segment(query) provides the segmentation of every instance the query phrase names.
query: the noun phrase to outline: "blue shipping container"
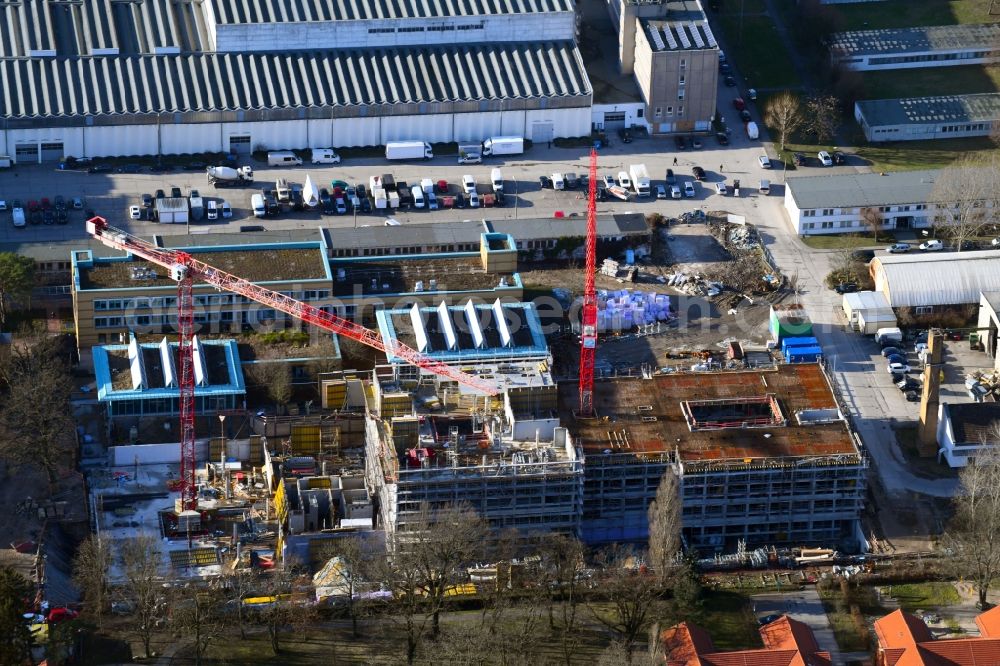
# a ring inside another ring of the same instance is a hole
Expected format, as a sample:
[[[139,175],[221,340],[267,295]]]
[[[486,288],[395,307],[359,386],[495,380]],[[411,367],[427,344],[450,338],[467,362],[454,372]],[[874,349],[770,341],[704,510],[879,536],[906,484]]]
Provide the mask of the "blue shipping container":
[[[814,337],[790,337],[782,339],[781,348],[782,352],[784,353],[786,349],[794,347],[820,347],[818,340]]]
[[[786,362],[792,363],[817,362],[822,356],[822,348],[818,347],[793,347],[785,354]]]

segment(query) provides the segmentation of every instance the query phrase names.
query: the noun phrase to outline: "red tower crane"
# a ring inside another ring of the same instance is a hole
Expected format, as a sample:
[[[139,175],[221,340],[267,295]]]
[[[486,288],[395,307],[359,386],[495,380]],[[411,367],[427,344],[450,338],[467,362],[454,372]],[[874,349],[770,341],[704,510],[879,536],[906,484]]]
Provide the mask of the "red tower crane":
[[[178,314],[180,377],[181,495],[184,510],[196,508],[195,466],[194,395],[195,386],[192,355],[193,323],[193,282],[197,280],[250,299],[322,329],[341,335],[403,360],[428,372],[448,378],[486,395],[496,395],[500,390],[497,385],[426,356],[395,339],[384,341],[376,332],[313,306],[268,289],[194,259],[190,254],[180,250],[161,248],[119,229],[110,226],[104,218],[94,217],[85,223],[88,233],[109,247],[125,251],[167,269],[171,278],[178,282]]]
[[[597,150],[592,149],[590,155],[588,190],[588,205],[586,251],[585,282],[581,319],[581,345],[579,379],[579,416],[593,416],[594,369],[597,341],[597,301],[595,285],[596,259],[596,207],[597,171]]]

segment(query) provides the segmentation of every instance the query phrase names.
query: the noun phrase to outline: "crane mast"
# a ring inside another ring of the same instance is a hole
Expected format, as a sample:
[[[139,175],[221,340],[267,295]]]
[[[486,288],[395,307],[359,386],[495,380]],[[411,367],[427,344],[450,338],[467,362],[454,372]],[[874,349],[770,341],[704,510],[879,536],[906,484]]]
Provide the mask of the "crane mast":
[[[587,417],[594,415],[593,401],[594,371],[597,340],[597,301],[595,285],[596,259],[596,200],[597,174],[597,151],[592,148],[590,155],[588,187],[588,204],[586,250],[585,281],[581,320],[581,340],[579,382],[579,415]]]
[[[501,390],[496,384],[425,356],[396,339],[383,340],[376,332],[324,310],[263,287],[197,260],[185,251],[157,247],[145,240],[109,225],[105,219],[98,216],[88,220],[86,226],[88,233],[109,247],[125,251],[167,269],[178,285],[178,316],[180,373],[181,488],[182,505],[185,510],[196,508],[195,463],[195,436],[194,381],[192,345],[194,331],[193,310],[193,283],[198,280],[220,289],[243,296],[324,330],[352,339],[389,355],[393,355],[430,373],[445,377],[486,395],[497,395]]]

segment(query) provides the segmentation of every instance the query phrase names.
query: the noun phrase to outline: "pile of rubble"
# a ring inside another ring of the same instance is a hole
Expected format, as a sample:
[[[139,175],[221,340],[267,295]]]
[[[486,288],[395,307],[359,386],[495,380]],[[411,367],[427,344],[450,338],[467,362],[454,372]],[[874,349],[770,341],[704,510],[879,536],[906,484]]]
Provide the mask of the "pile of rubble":
[[[733,249],[744,251],[751,251],[760,246],[760,240],[754,227],[747,225],[724,225],[726,232],[725,243]]]
[[[664,283],[685,294],[711,297],[718,296],[724,290],[724,285],[720,282],[708,280],[705,276],[684,272],[678,272],[665,277],[658,278],[660,282]]]

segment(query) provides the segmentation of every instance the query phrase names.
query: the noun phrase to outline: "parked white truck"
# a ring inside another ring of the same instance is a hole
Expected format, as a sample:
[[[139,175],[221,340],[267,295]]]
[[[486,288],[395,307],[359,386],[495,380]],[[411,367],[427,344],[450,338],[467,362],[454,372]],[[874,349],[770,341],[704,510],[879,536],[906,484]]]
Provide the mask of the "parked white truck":
[[[631,182],[637,196],[644,197],[649,196],[651,192],[651,187],[650,178],[644,164],[631,165],[629,170],[631,178]]]
[[[428,143],[420,141],[395,141],[386,144],[386,160],[408,160],[421,159],[428,160],[434,158],[432,147]]]
[[[207,179],[209,184],[219,187],[252,183],[254,179],[253,169],[249,166],[243,166],[236,168],[224,166],[207,167]]]
[[[484,139],[482,146],[482,156],[515,155],[524,153],[524,141],[523,137],[517,136],[500,136]]]

